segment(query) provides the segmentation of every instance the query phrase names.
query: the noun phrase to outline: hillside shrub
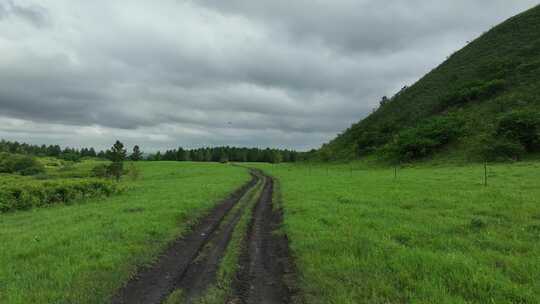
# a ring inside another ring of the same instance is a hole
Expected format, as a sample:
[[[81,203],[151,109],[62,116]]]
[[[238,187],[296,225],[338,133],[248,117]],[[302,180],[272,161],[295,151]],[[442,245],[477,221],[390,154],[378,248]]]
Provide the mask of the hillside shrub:
[[[445,116],[443,117],[438,117],[427,120],[413,128],[408,128],[398,133],[391,142],[382,149],[382,154],[384,158],[394,161],[410,161],[426,157],[430,155],[443,146],[447,144],[458,136],[461,132],[462,127],[460,121],[454,117]]]
[[[357,142],[358,152],[359,156],[363,156],[374,152],[377,148],[382,146],[386,143],[391,139],[391,132],[385,132],[381,130],[371,131],[362,132],[358,137]]]
[[[43,165],[34,158],[30,156],[26,155],[22,155],[6,153],[0,153],[0,173],[6,173],[26,175],[34,175],[44,173],[45,169]]]
[[[44,181],[32,180],[20,181],[17,183],[6,184],[0,185],[0,212],[5,212],[17,210],[25,210],[37,207],[48,206],[61,203],[65,204],[69,204],[79,200],[102,196],[108,196],[122,191],[122,187],[112,181],[96,179],[79,179],[75,180],[64,180]]]
[[[520,111],[513,111],[500,117],[496,131],[496,137],[503,137],[510,140],[519,142],[527,152],[533,152],[540,151],[540,113],[522,110]]]
[[[465,104],[472,101],[482,99],[489,98],[494,96],[505,89],[506,84],[505,80],[497,79],[483,83],[478,83],[470,84],[467,86],[448,95],[441,100],[441,107],[444,109],[452,106],[456,106]]]
[[[526,152],[524,147],[519,141],[510,139],[505,137],[490,136],[482,142],[482,146],[480,150],[480,153],[484,160],[496,161],[519,160]]]

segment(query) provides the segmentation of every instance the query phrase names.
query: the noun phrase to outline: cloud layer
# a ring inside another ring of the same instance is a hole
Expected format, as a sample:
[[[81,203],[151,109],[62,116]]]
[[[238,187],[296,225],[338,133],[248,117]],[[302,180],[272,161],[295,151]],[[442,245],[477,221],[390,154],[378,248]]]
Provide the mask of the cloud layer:
[[[349,0],[329,1],[249,1],[245,0],[161,1],[157,4],[147,1],[84,1],[80,0],[0,1],[0,137],[35,143],[56,143],[75,146],[90,145],[102,148],[118,138],[130,144],[138,143],[149,151],[180,145],[190,147],[213,145],[271,146],[304,149],[316,147],[370,112],[382,95],[390,95],[403,85],[411,84],[453,52],[492,26],[539,2],[495,0],[489,2],[460,0],[443,3],[424,0],[400,1]]]

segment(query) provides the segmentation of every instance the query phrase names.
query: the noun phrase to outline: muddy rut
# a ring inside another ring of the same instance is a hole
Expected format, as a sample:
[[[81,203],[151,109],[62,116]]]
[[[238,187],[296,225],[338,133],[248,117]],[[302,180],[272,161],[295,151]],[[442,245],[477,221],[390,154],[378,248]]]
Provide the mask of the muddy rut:
[[[251,216],[247,230],[243,232],[244,236],[241,246],[236,275],[232,282],[232,289],[224,303],[290,303],[291,288],[286,284],[286,278],[290,276],[292,262],[288,254],[288,244],[285,234],[273,233],[279,229],[282,218],[280,210],[274,207],[272,198],[274,185],[273,179],[258,171],[251,171],[252,179],[220,203],[194,226],[188,234],[174,241],[151,266],[139,269],[137,273],[113,298],[111,303],[135,303],[146,304],[163,303],[176,290],[182,290],[182,303],[195,303],[216,280],[217,273],[230,241],[239,221],[246,212]]]

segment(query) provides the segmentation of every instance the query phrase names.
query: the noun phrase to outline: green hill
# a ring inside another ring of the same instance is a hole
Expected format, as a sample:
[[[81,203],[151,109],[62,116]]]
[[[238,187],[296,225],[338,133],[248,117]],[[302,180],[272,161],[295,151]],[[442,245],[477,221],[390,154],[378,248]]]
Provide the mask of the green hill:
[[[406,87],[393,97],[383,101],[378,109],[366,118],[352,126],[320,149],[317,154],[323,159],[351,159],[373,154],[385,159],[396,161],[409,161],[443,155],[471,160],[490,159],[515,159],[540,150],[540,5],[502,23],[451,56],[443,63],[410,87]]]

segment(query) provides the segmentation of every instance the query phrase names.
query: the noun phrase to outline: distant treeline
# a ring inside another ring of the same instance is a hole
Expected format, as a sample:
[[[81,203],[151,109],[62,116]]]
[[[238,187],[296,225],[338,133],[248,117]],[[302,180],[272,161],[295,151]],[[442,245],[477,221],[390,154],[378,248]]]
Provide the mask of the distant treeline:
[[[236,162],[266,162],[270,163],[291,162],[295,162],[303,159],[304,155],[296,151],[275,149],[265,148],[267,149],[251,148],[223,147],[215,147],[211,148],[187,149],[180,148],[164,151],[164,153],[158,152],[154,154],[150,154],[147,158],[147,160],[158,161],[190,161],[213,162],[225,162],[229,161]]]
[[[185,149],[181,148],[168,150],[163,153],[159,151],[152,154],[143,154],[138,146],[135,146],[136,153],[131,153],[129,157],[134,160],[165,161],[189,161],[212,162],[225,162],[229,161],[238,162],[268,162],[272,163],[287,162],[295,162],[306,158],[308,154],[290,150],[249,148],[225,147],[221,147],[190,149]],[[35,145],[13,141],[0,140],[0,152],[38,156],[47,156],[72,161],[77,161],[84,157],[95,157],[105,159],[112,159],[112,152],[108,150],[98,152],[93,147],[77,149],[67,147],[62,149],[59,145]]]
[[[45,156],[54,157],[62,159],[76,161],[83,157],[95,157],[106,158],[106,152],[102,151],[96,152],[94,148],[84,148],[80,149],[66,148],[62,149],[59,145],[35,145],[24,143],[20,143],[16,141],[12,141],[0,140],[0,152],[4,152],[16,154],[22,154],[38,156]]]

